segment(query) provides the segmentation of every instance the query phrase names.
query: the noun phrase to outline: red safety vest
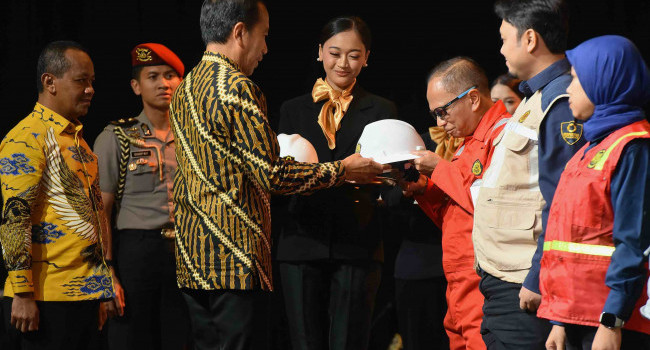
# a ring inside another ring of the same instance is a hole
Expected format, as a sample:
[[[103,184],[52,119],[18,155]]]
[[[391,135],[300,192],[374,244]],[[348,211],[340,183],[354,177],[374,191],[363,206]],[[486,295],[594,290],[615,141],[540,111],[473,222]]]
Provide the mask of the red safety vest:
[[[540,287],[542,295],[542,302],[538,311],[539,317],[567,323],[599,327],[599,319],[610,290],[605,283],[605,277],[614,250],[613,233],[614,214],[611,199],[611,180],[622,151],[627,143],[637,138],[650,138],[650,124],[644,120],[624,127],[610,134],[598,145],[583,154],[589,143],[576,153],[568,163],[562,175],[554,196],[547,225],[540,275]],[[645,304],[648,298],[645,290],[637,302],[632,317],[625,323],[624,328],[650,334],[650,321],[644,319],[639,313],[639,307]]]

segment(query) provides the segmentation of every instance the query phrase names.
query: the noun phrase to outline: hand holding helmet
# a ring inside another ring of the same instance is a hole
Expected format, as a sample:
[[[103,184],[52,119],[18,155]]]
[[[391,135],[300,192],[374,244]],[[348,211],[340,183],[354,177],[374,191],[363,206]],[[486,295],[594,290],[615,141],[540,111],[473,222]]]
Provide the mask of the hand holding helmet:
[[[433,152],[426,150],[419,150],[411,153],[419,157],[412,161],[418,171],[425,176],[430,177],[433,171],[439,162],[442,158],[437,154]]]
[[[345,177],[346,181],[363,184],[373,182],[376,176],[382,173],[386,169],[390,169],[389,165],[385,166],[376,162],[371,158],[364,158],[359,153],[355,153],[342,160],[341,162],[345,169]]]

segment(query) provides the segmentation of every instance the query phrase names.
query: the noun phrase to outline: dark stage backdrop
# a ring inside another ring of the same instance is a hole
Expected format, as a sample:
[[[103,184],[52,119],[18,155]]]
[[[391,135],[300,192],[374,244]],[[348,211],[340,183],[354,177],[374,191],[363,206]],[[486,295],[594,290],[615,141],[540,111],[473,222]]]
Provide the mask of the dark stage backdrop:
[[[486,69],[490,79],[505,71],[504,60],[499,53],[500,41],[498,33],[499,21],[492,11],[493,0],[416,1],[338,1],[291,1],[269,0],[270,23],[269,52],[251,78],[260,85],[267,96],[270,122],[275,126],[279,118],[278,112],[282,101],[309,92],[315,79],[323,74],[316,60],[319,29],[332,17],[344,14],[358,15],[366,20],[374,35],[368,68],[359,76],[359,83],[370,91],[395,101],[400,108],[400,116],[421,131],[435,122],[427,113],[424,79],[429,69],[441,60],[458,55],[466,55],[474,58]],[[37,57],[43,45],[52,40],[69,39],[78,41],[88,48],[95,65],[96,77],[96,92],[89,114],[82,120],[86,126],[85,136],[91,144],[106,123],[119,118],[138,115],[141,105],[129,87],[130,73],[130,51],[134,45],[143,42],[161,42],[180,55],[188,70],[200,59],[204,46],[200,38],[199,23],[200,0],[0,0],[0,103],[1,107],[0,132],[3,136],[10,127],[30,112],[37,97],[35,69]],[[650,60],[650,2],[643,0],[570,0],[571,20],[570,48],[586,39],[603,34],[622,34],[632,39],[644,53],[646,60]]]

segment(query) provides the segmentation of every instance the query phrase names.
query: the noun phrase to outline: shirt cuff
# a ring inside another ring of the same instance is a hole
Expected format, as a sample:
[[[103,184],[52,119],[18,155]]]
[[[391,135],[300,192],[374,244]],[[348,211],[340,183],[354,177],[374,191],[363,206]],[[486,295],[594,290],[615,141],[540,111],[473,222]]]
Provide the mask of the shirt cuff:
[[[17,271],[8,271],[8,277],[11,283],[12,290],[14,294],[17,293],[33,292],[34,290],[32,275],[32,270],[19,270]]]
[[[564,327],[565,325],[565,323],[558,321],[550,320],[549,322],[553,325],[560,326]]]
[[[634,298],[630,295],[614,290],[610,290],[608,297],[603,308],[603,312],[615,314],[619,318],[623,320],[623,321],[627,321],[631,316],[638,298]]]

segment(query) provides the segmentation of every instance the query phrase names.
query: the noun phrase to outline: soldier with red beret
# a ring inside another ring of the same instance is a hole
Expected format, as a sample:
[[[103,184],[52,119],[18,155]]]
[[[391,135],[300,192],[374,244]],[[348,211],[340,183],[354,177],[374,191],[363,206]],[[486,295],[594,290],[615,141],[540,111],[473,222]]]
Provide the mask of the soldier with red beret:
[[[186,305],[176,284],[174,251],[173,180],[176,168],[175,145],[169,122],[169,108],[172,94],[180,83],[184,73],[184,65],[175,53],[163,45],[155,43],[144,43],[136,46],[131,52],[133,71],[131,86],[134,93],[142,98],[143,110],[137,117],[111,122],[96,139],[94,150],[99,159],[100,186],[106,214],[113,224],[108,230],[112,235],[114,250],[112,264],[118,278],[114,281],[119,302],[108,310],[109,316],[117,316],[109,321],[108,328],[109,349],[183,349],[189,334],[189,318]]]

